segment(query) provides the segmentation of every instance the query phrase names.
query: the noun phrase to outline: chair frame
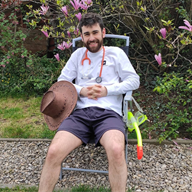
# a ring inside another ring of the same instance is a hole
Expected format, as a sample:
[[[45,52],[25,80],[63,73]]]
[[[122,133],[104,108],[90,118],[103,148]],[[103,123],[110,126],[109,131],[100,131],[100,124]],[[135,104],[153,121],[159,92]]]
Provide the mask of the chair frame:
[[[125,94],[123,102],[123,111],[124,117],[123,117],[125,124],[127,121],[127,115],[128,111],[132,111],[132,99],[131,94],[132,96],[132,91],[129,91]],[[60,180],[61,180],[63,176],[62,172],[63,170],[70,171],[77,171],[86,172],[97,173],[108,174],[108,171],[102,170],[85,169],[77,168],[62,167],[62,166],[63,161],[61,164],[60,177],[59,175]],[[105,38],[110,38],[123,39],[127,42],[126,43],[125,47],[127,47],[126,53],[128,56],[129,41],[129,37],[127,36],[119,35],[109,34],[105,34]],[[72,41],[72,51],[74,52],[76,49],[76,42],[80,41],[83,38],[79,37],[78,38],[74,38]],[[128,144],[129,143],[125,144],[125,156],[126,162],[127,164],[128,152]],[[128,134],[127,128],[125,128],[126,132],[126,136],[127,138]]]

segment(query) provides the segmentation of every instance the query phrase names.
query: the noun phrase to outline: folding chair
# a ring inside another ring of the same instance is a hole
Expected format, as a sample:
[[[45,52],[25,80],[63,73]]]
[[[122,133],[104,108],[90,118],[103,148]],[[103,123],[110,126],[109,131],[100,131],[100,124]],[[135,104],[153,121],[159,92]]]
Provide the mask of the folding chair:
[[[125,124],[127,122],[128,118],[128,112],[132,112],[133,108],[132,103],[132,91],[130,91],[125,94],[123,104],[123,111]],[[60,176],[60,180],[61,180],[63,176],[62,172],[63,170],[70,171],[79,171],[86,172],[97,173],[101,173],[108,174],[108,171],[104,170],[98,170],[86,169],[76,168],[62,167],[63,162],[61,165]],[[121,46],[120,49],[121,47],[128,56],[129,44],[129,37],[127,36],[120,35],[106,34],[105,37],[105,39],[108,38],[123,39],[125,42],[125,46]],[[76,42],[81,41],[81,37],[77,37],[79,38],[74,38],[72,41],[72,51],[74,52],[78,47],[76,46]],[[129,143],[125,144],[125,157],[127,163],[128,149],[128,144]],[[128,132],[126,127],[126,137],[128,136]],[[94,141],[90,141],[90,143],[94,143]],[[141,136],[139,135],[140,137],[141,140]]]

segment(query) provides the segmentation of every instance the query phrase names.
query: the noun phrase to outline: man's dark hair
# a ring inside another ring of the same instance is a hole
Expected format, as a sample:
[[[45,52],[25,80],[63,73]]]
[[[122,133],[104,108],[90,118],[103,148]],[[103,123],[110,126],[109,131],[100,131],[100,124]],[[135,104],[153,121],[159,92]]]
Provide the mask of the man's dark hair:
[[[78,27],[81,33],[82,33],[82,28],[83,26],[87,26],[89,27],[93,25],[98,23],[102,31],[104,27],[103,21],[101,16],[95,13],[93,13],[89,12],[89,13],[83,15],[79,23]]]

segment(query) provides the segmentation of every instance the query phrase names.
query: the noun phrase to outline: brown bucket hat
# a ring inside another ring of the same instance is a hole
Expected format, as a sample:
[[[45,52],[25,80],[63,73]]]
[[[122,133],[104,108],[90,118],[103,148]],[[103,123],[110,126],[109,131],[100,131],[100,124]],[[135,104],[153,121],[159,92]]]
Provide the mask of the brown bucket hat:
[[[78,96],[77,93],[76,89],[73,84],[67,81],[60,81],[55,83],[54,83],[44,95],[41,102],[40,111],[44,114],[44,118],[50,130],[54,130],[58,129],[58,128],[64,119],[68,117],[72,112],[74,108],[76,105]]]

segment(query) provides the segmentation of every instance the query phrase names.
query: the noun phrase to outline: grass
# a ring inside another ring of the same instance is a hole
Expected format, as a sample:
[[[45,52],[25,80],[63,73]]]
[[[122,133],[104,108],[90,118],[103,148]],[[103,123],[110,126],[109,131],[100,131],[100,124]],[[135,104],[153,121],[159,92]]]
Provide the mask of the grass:
[[[65,189],[61,190],[54,190],[54,192],[110,192],[110,189],[102,187],[97,188],[95,187],[93,188],[89,186],[83,185],[81,186],[73,187],[73,188],[69,190]],[[0,188],[0,192],[36,192],[38,191],[37,187],[27,187],[27,188],[25,187],[17,186],[13,188]],[[129,190],[126,192],[133,192],[133,190]]]
[[[0,101],[0,138],[32,138],[51,139],[55,136],[55,131],[53,131],[49,130],[47,125],[44,120],[44,118],[40,111],[40,109],[41,101],[42,97],[32,97],[28,99],[22,98],[12,98],[8,97],[10,98],[1,98]],[[132,139],[136,139],[137,137],[135,132],[129,134],[129,138]]]
[[[3,138],[49,138],[49,139],[53,138],[55,132],[49,130],[40,111],[41,97],[32,97],[28,99],[27,100],[23,98],[1,98],[0,101],[0,119],[1,123],[0,128],[0,137]]]

